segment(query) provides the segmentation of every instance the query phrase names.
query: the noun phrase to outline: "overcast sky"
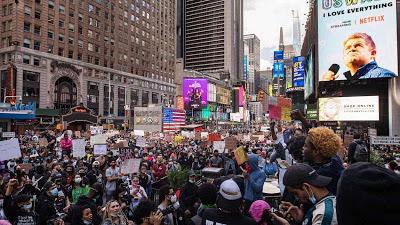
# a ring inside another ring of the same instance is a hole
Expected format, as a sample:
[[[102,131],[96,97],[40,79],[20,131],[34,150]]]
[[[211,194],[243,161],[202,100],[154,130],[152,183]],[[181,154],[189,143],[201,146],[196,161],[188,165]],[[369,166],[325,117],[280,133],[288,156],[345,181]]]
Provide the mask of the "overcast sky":
[[[307,0],[243,0],[244,4],[244,34],[255,34],[259,37],[261,48],[260,47],[261,55],[261,71],[271,66],[271,56],[273,55],[273,51],[278,48],[279,40],[279,29],[282,25],[284,34],[284,44],[292,44],[292,29],[293,25],[292,20],[292,10],[298,10],[300,18],[301,24],[305,23],[306,19],[305,15],[308,11],[308,7]],[[304,34],[304,26],[301,25],[302,38]]]

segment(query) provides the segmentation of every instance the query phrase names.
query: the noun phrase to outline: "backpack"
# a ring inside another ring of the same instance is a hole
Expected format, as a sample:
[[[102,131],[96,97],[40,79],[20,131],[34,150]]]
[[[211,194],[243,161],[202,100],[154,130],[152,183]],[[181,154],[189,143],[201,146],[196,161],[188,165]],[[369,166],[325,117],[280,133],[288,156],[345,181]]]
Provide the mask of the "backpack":
[[[367,162],[368,160],[368,151],[366,145],[363,143],[356,143],[356,147],[354,155],[354,160],[355,158],[356,162]]]

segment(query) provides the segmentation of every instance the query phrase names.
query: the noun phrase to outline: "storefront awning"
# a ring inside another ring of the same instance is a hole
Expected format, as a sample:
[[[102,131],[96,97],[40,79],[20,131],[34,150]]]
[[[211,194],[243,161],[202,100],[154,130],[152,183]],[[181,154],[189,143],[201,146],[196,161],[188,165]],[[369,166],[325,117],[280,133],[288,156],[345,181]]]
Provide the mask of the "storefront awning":
[[[64,122],[65,122],[69,124],[75,122],[84,122],[88,123],[95,124],[98,122],[98,118],[97,116],[92,114],[90,109],[87,108],[82,105],[70,109],[72,110],[67,114],[62,116],[63,123]]]

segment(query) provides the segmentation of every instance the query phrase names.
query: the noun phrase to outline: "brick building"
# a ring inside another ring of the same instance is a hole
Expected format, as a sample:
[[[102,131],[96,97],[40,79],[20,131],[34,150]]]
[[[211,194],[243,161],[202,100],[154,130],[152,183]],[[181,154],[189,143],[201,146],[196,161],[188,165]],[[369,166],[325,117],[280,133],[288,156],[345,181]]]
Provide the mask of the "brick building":
[[[176,33],[175,28],[175,20],[176,9],[174,0],[120,0],[116,1],[106,0],[2,0],[0,4],[0,56],[1,94],[2,100],[9,92],[12,79],[15,94],[22,97],[23,102],[35,101],[39,109],[58,109],[63,115],[72,107],[82,103],[102,117],[112,115],[115,121],[125,119],[125,105],[133,106],[146,106],[150,104],[174,104],[175,87],[174,82]],[[10,77],[6,70],[13,64],[15,70],[15,77]],[[133,117],[132,111],[127,117]]]

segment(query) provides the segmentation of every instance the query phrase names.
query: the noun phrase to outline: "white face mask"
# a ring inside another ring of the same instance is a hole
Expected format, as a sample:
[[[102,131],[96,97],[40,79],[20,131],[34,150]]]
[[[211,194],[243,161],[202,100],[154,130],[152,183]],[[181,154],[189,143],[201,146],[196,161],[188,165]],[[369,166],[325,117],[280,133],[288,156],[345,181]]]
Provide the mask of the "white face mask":
[[[82,180],[82,178],[76,178],[74,179],[75,183],[80,183]]]
[[[83,223],[87,225],[89,225],[93,223],[91,221],[83,220]]]
[[[31,210],[32,208],[32,203],[25,205],[23,205],[23,209],[27,211]]]

